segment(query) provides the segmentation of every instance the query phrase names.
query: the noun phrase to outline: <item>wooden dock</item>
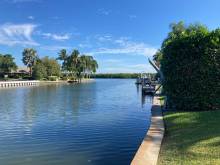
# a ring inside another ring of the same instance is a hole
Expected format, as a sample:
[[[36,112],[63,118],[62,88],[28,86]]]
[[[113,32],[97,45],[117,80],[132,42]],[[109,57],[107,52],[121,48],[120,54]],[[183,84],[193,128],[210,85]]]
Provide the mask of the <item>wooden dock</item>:
[[[4,88],[15,87],[30,86],[37,86],[39,83],[39,81],[34,80],[32,81],[0,81],[0,88]]]

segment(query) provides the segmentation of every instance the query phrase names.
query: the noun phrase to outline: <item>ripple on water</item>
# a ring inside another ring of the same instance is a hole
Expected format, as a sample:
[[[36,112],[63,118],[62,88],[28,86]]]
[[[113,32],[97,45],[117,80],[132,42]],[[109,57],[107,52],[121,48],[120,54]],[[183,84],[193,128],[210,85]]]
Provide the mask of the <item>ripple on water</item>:
[[[113,80],[97,80],[91,83],[70,85],[53,85],[23,88],[17,88],[2,90],[0,96],[0,164],[9,165],[39,165],[37,164],[46,165],[57,164],[67,165],[102,164],[109,165],[117,163],[121,165],[130,163],[146,132],[149,125],[150,119],[151,98],[142,98],[141,92],[137,93],[137,89],[134,84],[134,80]]]

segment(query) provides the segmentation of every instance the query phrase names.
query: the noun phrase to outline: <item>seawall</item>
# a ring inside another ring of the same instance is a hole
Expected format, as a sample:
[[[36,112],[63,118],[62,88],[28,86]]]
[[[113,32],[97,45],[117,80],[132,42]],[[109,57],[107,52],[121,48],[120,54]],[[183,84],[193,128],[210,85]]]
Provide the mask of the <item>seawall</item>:
[[[164,134],[165,128],[164,130],[164,125],[161,107],[159,98],[158,96],[154,96],[153,103],[151,111],[152,115],[151,120],[151,124],[149,129],[142,142],[131,163],[131,165],[156,165],[157,163],[158,158],[162,141]]]

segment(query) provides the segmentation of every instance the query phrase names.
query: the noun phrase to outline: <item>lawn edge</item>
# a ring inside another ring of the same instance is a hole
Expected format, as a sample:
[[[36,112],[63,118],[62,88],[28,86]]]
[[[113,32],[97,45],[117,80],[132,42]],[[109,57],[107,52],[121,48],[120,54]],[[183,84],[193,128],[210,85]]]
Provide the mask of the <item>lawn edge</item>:
[[[151,110],[152,115],[150,127],[141,144],[133,159],[131,163],[131,165],[147,165],[145,164],[152,165],[156,165],[158,160],[159,155],[161,146],[165,131],[164,123],[161,106],[160,100],[160,96],[154,96],[153,100],[153,104]]]

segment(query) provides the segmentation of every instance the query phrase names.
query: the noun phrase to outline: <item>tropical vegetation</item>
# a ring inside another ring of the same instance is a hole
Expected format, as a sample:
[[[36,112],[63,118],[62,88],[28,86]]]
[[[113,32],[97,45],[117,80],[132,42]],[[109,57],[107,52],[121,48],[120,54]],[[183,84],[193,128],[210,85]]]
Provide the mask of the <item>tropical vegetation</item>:
[[[0,54],[0,74],[1,76],[5,74],[6,72],[6,74],[12,72],[12,71],[16,71],[17,67],[16,63],[14,61],[14,57],[13,59],[12,55],[8,54]]]
[[[50,80],[52,76],[53,77],[57,77],[58,78],[61,74],[60,66],[58,62],[54,58],[50,58],[47,56],[40,59],[39,57],[36,62],[36,63],[33,68],[33,78],[36,79],[46,79]]]
[[[92,56],[81,54],[80,53],[78,50],[73,50],[69,55],[65,49],[63,49],[59,52],[59,56],[57,59],[61,61],[62,61],[62,72],[66,74],[68,76],[72,77],[73,79],[77,79],[81,80],[81,78],[90,78],[91,73],[95,73],[98,67],[98,63],[97,62]]]
[[[220,164],[219,154],[220,152],[219,144],[220,138],[220,131],[219,127],[220,123],[220,83],[219,79],[220,73],[220,29],[210,30],[205,25],[197,24],[186,25],[182,22],[175,24],[171,24],[171,31],[163,42],[161,48],[154,56],[154,60],[160,68],[163,74],[163,91],[166,97],[167,109],[163,112],[164,116],[165,129],[166,129],[160,152],[158,164],[160,165],[193,164]],[[161,100],[161,103],[163,103],[164,96]]]
[[[206,26],[198,24],[185,25],[183,22],[179,22],[179,23],[171,25],[171,31],[163,42],[161,48],[154,57],[154,59],[160,67],[162,72],[164,76],[163,85],[164,92],[167,97],[167,101],[169,109],[188,110],[214,110],[220,108],[220,83],[219,79],[220,71],[220,29],[212,30],[213,31],[208,30]]]
[[[37,51],[35,49],[31,48],[27,48],[25,49],[24,49],[22,53],[23,57],[22,60],[24,64],[25,65],[29,68],[30,74],[31,77],[32,75],[32,69],[34,65],[35,65],[38,58],[37,53]]]
[[[90,78],[92,74],[96,72],[98,65],[97,61],[91,56],[82,54],[80,54],[78,50],[74,50],[68,54],[66,50],[62,49],[58,54],[58,58],[57,59],[46,56],[40,58],[36,50],[32,48],[25,48],[22,53],[22,61],[24,65],[26,65],[29,70],[29,75],[25,75],[24,71],[22,74],[16,72],[17,66],[12,55],[8,54],[4,55],[0,54],[0,76],[2,77],[7,74],[9,74],[15,78],[19,77],[20,78],[30,79],[45,80],[56,80],[61,77],[64,80],[72,79],[73,80],[79,80],[79,81],[83,78]],[[57,61],[62,61],[61,66]]]
[[[140,75],[140,73],[97,73],[99,74],[94,74],[90,77],[95,78],[121,78],[119,79],[128,78],[138,78]],[[154,73],[148,73],[149,76],[153,78],[151,79],[156,79],[156,74]]]

